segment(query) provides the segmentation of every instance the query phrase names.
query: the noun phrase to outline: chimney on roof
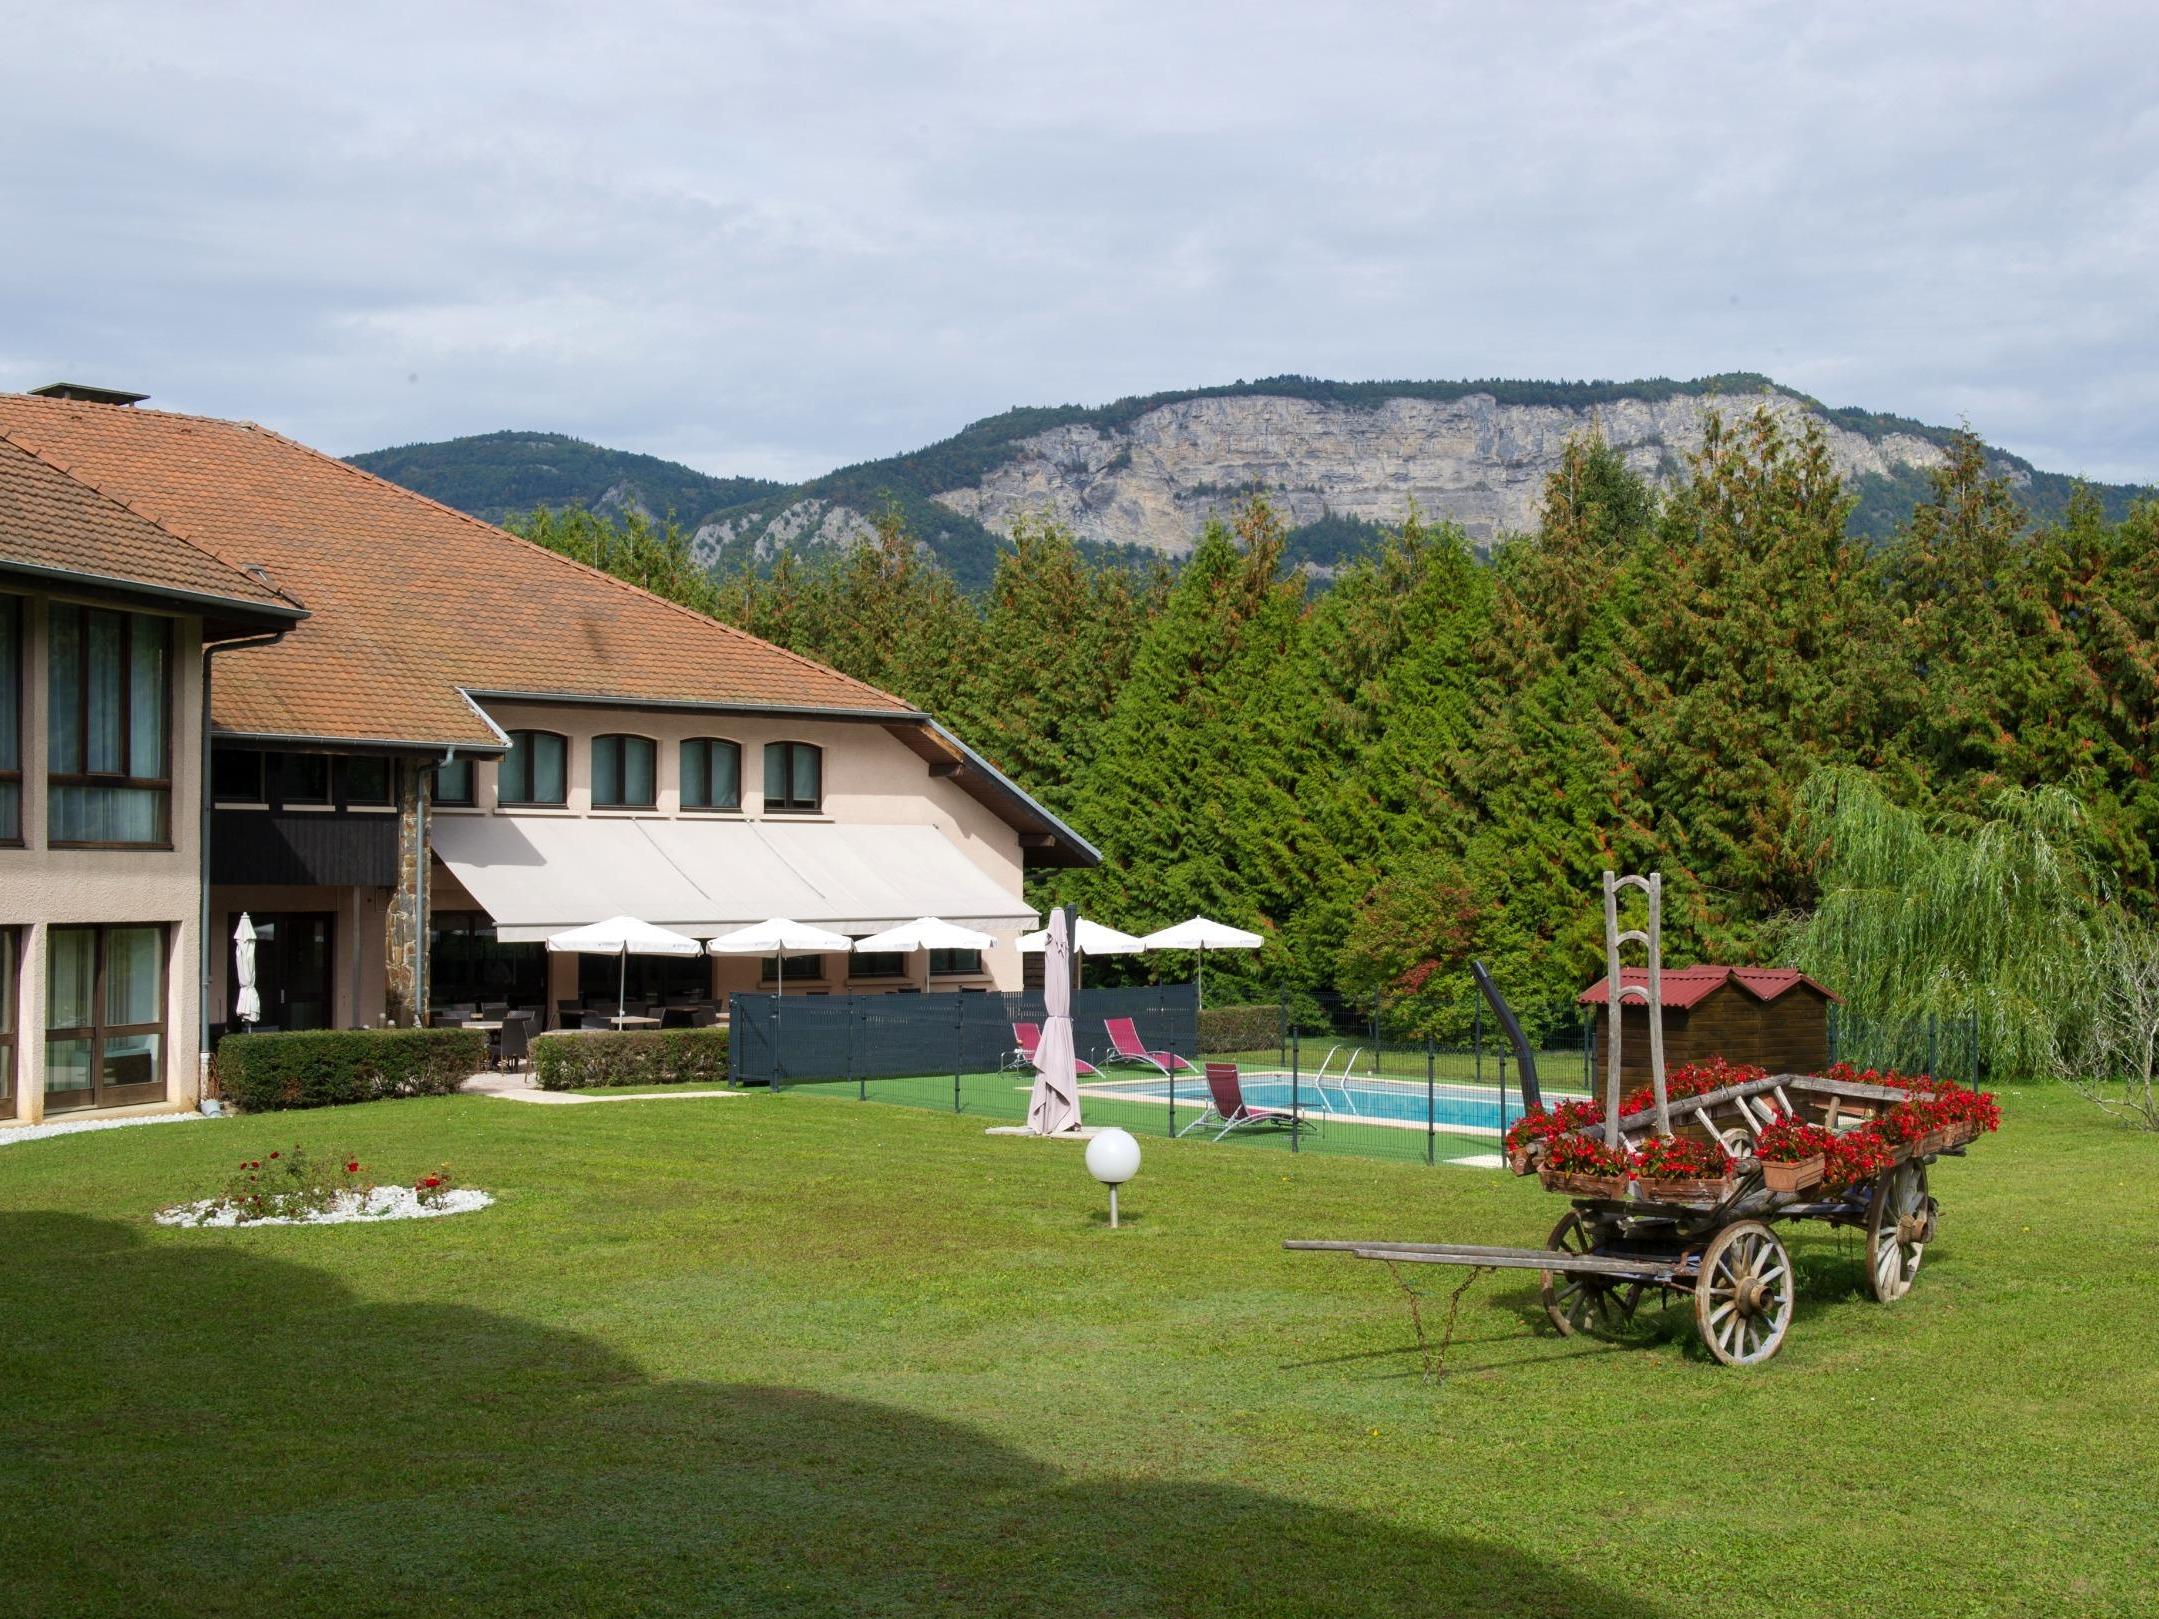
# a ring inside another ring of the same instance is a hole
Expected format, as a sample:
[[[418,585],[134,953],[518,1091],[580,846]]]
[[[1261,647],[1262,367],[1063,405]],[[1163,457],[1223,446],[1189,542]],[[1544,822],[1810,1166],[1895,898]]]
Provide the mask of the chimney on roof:
[[[64,381],[48,384],[31,390],[32,395],[57,399],[116,406],[131,406],[148,398],[147,394]]]

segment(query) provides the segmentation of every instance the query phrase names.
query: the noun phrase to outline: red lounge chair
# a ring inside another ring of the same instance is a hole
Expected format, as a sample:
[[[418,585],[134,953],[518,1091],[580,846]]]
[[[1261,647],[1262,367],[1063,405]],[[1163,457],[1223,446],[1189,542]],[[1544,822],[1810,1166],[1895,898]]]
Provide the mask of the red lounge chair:
[[[1241,1092],[1240,1075],[1237,1065],[1228,1063],[1210,1063],[1205,1066],[1205,1075],[1210,1094],[1209,1102],[1200,1115],[1178,1132],[1180,1136],[1193,1130],[1220,1125],[1211,1138],[1217,1142],[1235,1130],[1285,1128],[1294,1132],[1315,1122],[1303,1119],[1290,1110],[1254,1107],[1246,1103]]]
[[[1174,1051],[1147,1049],[1137,1033],[1134,1020],[1130,1017],[1105,1019],[1105,1027],[1115,1054],[1106,1060],[1106,1065],[1150,1066],[1166,1076],[1200,1071]]]
[[[1011,1025],[1015,1044],[1013,1052],[1003,1066],[1009,1069],[1032,1069],[1035,1055],[1039,1047],[1041,1036],[1040,1026],[1033,1023],[1015,1023]],[[1075,1069],[1077,1077],[1097,1079],[1101,1077],[1098,1069],[1075,1055]]]

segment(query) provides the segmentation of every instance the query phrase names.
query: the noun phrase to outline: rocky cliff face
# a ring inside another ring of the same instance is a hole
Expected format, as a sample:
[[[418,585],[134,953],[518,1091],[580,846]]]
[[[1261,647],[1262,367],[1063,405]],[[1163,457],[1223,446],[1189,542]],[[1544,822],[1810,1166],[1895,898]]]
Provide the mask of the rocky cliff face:
[[[1267,492],[1293,527],[1333,514],[1395,524],[1413,501],[1427,519],[1452,519],[1478,544],[1531,528],[1542,487],[1570,438],[1594,427],[1642,474],[1666,482],[1702,440],[1705,411],[1719,409],[1728,421],[1765,405],[1795,431],[1811,410],[1788,395],[1767,390],[1759,395],[1624,400],[1581,406],[1502,404],[1486,393],[1445,401],[1401,397],[1368,407],[1260,395],[1189,399],[1150,410],[1123,427],[1059,426],[1018,442],[1010,459],[972,486],[937,492],[938,503],[1003,534],[1018,516],[1048,511],[1085,537],[1182,553],[1204,522],[1255,489]],[[1822,420],[1831,453],[1845,479],[1935,467],[1944,453],[1925,437],[1893,433],[1875,439]]]

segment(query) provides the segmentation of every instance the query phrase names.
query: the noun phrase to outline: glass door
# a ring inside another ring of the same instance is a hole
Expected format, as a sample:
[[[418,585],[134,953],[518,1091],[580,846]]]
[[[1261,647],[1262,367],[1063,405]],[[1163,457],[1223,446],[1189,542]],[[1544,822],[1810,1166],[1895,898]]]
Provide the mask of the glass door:
[[[158,925],[56,926],[48,931],[45,1108],[48,1113],[164,1100],[163,1027],[166,962],[165,929]]]
[[[333,917],[331,913],[250,913],[256,939],[256,984],[261,1004],[261,1019],[254,1027],[260,1031],[321,1029],[333,1026]],[[232,1015],[231,1002],[238,997],[237,965],[229,956],[227,1021],[234,1030],[243,1027]]]

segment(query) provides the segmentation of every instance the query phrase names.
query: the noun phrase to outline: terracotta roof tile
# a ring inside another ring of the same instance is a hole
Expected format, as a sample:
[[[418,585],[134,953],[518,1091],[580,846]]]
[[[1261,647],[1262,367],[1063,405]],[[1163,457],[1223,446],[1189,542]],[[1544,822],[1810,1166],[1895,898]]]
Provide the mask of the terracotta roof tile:
[[[1842,999],[1798,970],[1720,965],[1699,965],[1665,969],[1661,975],[1664,1004],[1678,1011],[1694,1007],[1728,982],[1735,982],[1761,1002],[1771,1002],[1802,983],[1833,1001]],[[1606,1005],[1609,979],[1604,977],[1577,995],[1578,1004]],[[1647,985],[1646,968],[1622,968],[1622,986]]]
[[[493,734],[458,689],[746,707],[834,709],[899,716],[916,712],[896,697],[485,524],[251,423],[0,393],[0,435],[235,569],[257,564],[311,615],[277,646],[236,650],[220,660],[213,715],[221,730],[251,735],[493,746]]]
[[[232,567],[60,467],[50,464],[0,433],[0,560],[35,569],[81,574],[245,605],[290,610],[290,605],[256,578]]]

